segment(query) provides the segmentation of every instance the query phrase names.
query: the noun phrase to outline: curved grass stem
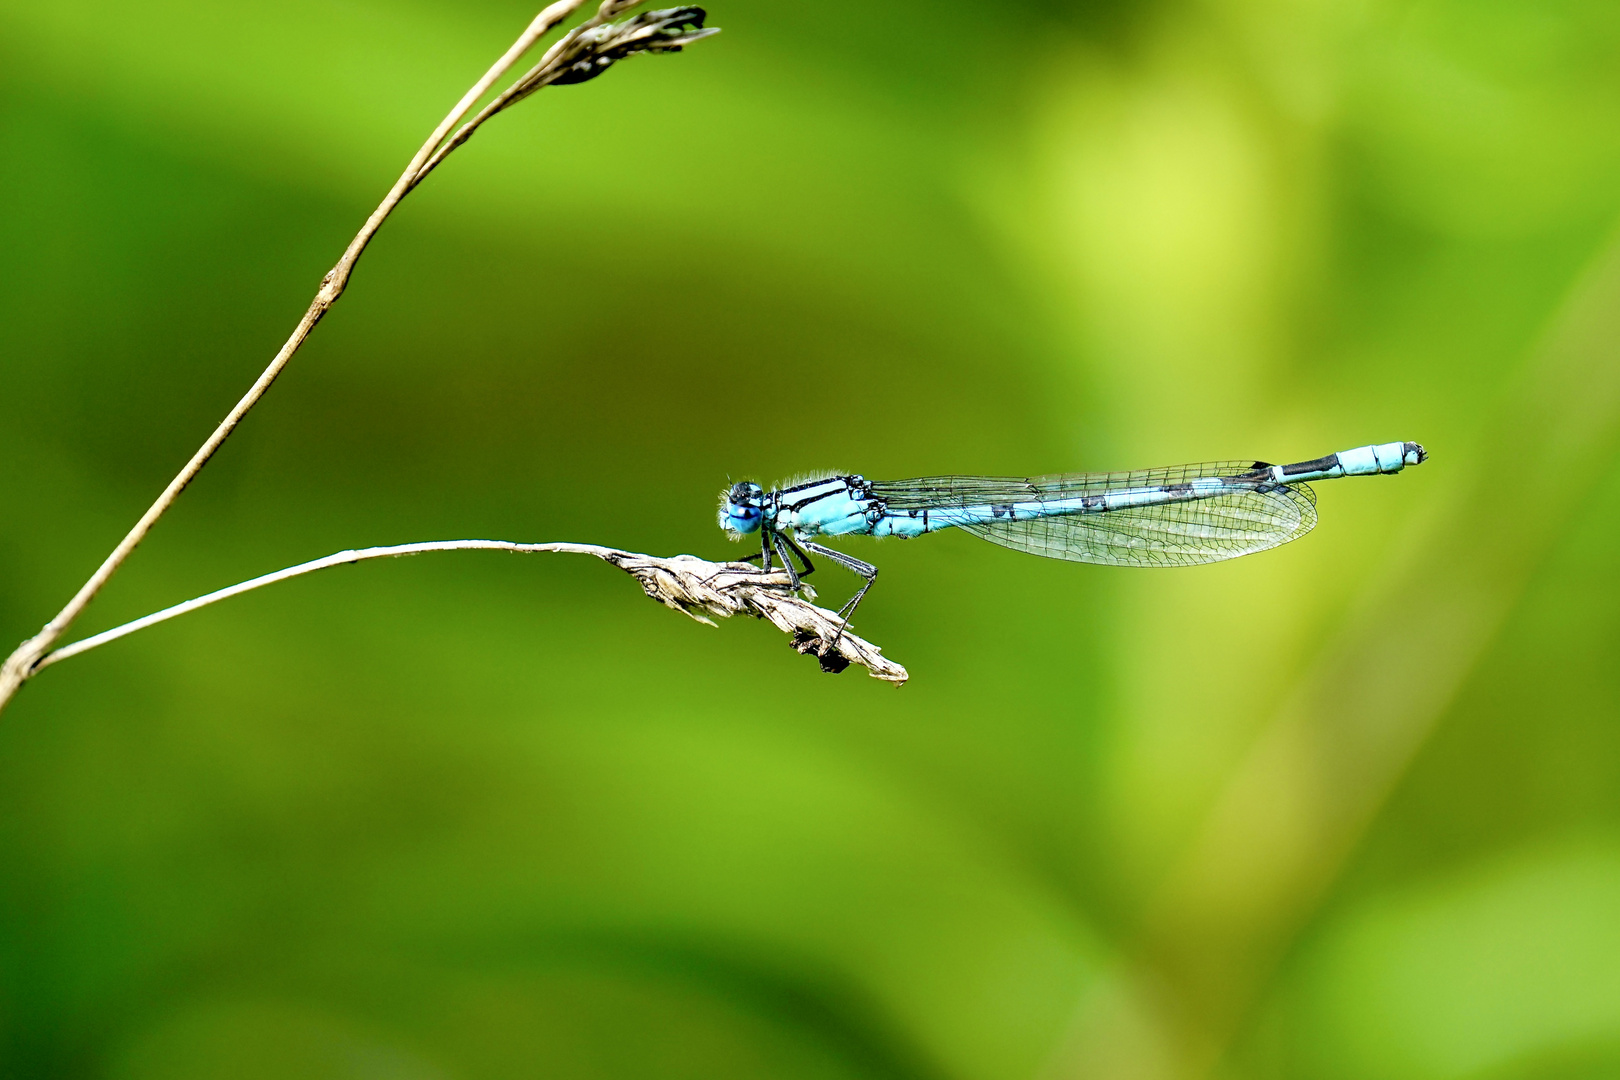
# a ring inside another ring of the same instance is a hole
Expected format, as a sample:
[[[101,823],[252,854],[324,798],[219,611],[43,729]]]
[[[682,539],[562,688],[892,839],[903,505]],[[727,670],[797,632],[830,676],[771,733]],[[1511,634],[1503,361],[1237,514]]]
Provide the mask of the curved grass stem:
[[[909,678],[904,668],[882,656],[880,648],[848,632],[841,618],[795,593],[785,571],[767,572],[745,563],[716,563],[686,555],[664,558],[595,545],[565,542],[531,543],[482,539],[464,539],[351,549],[269,573],[185,601],[47,653],[34,664],[34,672],[152,626],[251,591],[325,569],[372,560],[446,551],[485,550],[520,554],[563,553],[586,554],[602,559],[635,577],[649,597],[712,626],[710,616],[750,615],[767,620],[791,636],[795,651],[816,655],[824,671],[837,672],[854,663],[868,668],[874,677],[899,685]]]

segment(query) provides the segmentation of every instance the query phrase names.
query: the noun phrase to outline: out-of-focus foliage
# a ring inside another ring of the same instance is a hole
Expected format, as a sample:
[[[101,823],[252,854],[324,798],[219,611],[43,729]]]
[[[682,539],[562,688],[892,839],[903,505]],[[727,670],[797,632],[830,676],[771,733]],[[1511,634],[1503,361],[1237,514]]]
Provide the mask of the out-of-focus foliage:
[[[1620,6],[1601,0],[1255,0],[960,3],[716,2],[717,40],[543,94],[490,125],[404,205],[292,369],[92,610],[85,632],[275,567],[354,545],[476,535],[724,555],[712,501],[727,479],[846,467],[872,476],[1120,468],[1252,455],[1283,461],[1377,440],[1421,439],[1433,460],[1398,479],[1323,485],[1318,533],[1268,555],[1187,571],[1120,571],[1025,559],[962,535],[860,548],[885,568],[860,624],[915,676],[901,692],[852,674],[830,679],[760,625],[702,628],[651,605],[590,560],[446,555],[330,573],[231,602],[49,670],[0,722],[0,1052],[11,1077],[1180,1078],[1435,1080],[1610,1077],[1620,1070],[1620,480],[1620,299],[1612,228],[1620,205]],[[22,639],[63,602],[276,349],[346,240],[445,108],[533,14],[514,0],[199,1],[0,3],[0,417],[0,637]]]

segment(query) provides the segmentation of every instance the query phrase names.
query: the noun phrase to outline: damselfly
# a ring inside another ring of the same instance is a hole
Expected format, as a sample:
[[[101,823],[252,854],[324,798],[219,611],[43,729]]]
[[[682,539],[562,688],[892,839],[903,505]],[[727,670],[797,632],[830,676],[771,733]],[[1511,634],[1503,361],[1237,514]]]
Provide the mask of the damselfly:
[[[1419,443],[1397,442],[1356,448],[1308,461],[1279,466],[1261,462],[1213,462],[1140,471],[1017,478],[946,476],[872,482],[859,475],[836,475],[766,492],[756,482],[739,482],[722,494],[718,523],[735,538],[759,532],[762,542],[760,560],[767,571],[779,556],[795,590],[814,569],[811,552],[864,577],[864,584],[839,613],[847,622],[879,573],[876,566],[816,542],[816,538],[856,535],[910,537],[957,527],[1000,545],[1045,557],[1109,565],[1178,566],[1220,561],[1275,547],[1304,535],[1316,524],[1315,495],[1307,482],[1349,476],[1393,474],[1427,459]]]

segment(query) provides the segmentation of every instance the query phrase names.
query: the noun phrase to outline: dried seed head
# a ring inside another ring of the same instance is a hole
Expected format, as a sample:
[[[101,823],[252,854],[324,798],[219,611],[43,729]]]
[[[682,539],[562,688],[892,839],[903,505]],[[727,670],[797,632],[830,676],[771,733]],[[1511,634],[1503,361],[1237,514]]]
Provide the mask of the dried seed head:
[[[536,83],[558,85],[581,83],[596,77],[616,62],[638,53],[678,52],[686,45],[719,32],[718,28],[704,28],[705,10],[697,5],[644,12],[621,22],[604,24],[582,30],[571,39]],[[610,0],[602,6],[604,12],[615,12],[631,5]]]

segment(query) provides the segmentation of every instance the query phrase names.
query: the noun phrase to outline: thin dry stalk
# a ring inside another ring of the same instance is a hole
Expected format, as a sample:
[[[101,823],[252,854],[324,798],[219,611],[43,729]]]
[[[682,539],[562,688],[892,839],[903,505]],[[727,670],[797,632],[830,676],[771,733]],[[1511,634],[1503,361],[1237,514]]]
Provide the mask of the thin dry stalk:
[[[707,625],[716,625],[708,615],[724,618],[742,613],[767,620],[788,635],[796,652],[817,657],[824,672],[838,673],[853,663],[868,668],[873,677],[901,686],[909,677],[904,668],[882,656],[880,648],[847,631],[840,617],[794,594],[786,572],[767,572],[744,562],[715,563],[688,555],[663,558],[594,545],[562,542],[530,544],[496,540],[470,539],[426,542],[348,550],[251,579],[178,604],[50,652],[34,664],[34,672],[143,629],[243,593],[321,570],[364,561],[442,551],[491,550],[521,554],[572,553],[593,555],[633,575],[648,596]]]
[[[312,331],[345,290],[354,267],[374,235],[397,206],[446,155],[464,143],[482,123],[502,109],[545,85],[586,81],[619,60],[639,52],[678,51],[684,45],[718,31],[702,29],[703,9],[684,7],[649,13],[614,25],[611,20],[640,4],[643,0],[604,0],[597,12],[558,40],[539,63],[458,130],[468,113],[540,39],[583,6],[586,0],[557,0],[542,11],[512,45],[469,90],[437,126],[320,285],[312,303],[284,345],[245,394],[70,601],[37,634],[23,642],[0,666],[0,712],[24,682],[39,670],[45,657],[276,380]]]

